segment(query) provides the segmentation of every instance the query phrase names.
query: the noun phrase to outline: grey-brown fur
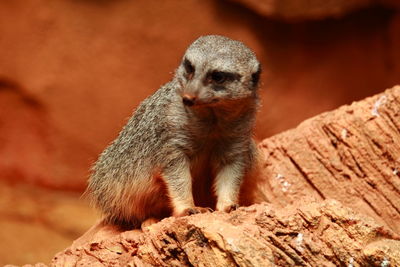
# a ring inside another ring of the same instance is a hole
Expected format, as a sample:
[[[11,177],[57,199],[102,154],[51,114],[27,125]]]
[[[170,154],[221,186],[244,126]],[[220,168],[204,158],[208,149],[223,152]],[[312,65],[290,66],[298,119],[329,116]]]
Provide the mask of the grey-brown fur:
[[[213,35],[200,37],[187,50],[173,79],[142,102],[119,135],[103,152],[93,168],[93,172],[89,180],[88,191],[94,203],[104,214],[106,221],[121,224],[129,224],[135,227],[148,218],[159,218],[170,215],[180,216],[199,211],[194,205],[206,205],[214,203],[217,209],[228,211],[239,202],[239,190],[245,176],[249,174],[255,165],[257,154],[252,137],[252,133],[258,102],[257,88],[260,71],[260,65],[253,52],[241,43],[225,37]],[[214,202],[209,202],[193,198],[197,190],[202,191],[201,199],[216,198]],[[211,188],[201,188],[203,184],[213,184]],[[224,72],[221,84],[218,72]],[[192,189],[193,184],[201,185]],[[188,64],[189,60],[194,70]]]

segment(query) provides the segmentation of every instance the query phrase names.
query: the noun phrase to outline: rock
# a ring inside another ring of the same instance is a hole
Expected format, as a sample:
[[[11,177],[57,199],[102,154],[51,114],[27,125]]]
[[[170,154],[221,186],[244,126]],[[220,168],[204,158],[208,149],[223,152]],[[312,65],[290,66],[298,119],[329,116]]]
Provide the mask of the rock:
[[[43,263],[37,263],[35,264],[27,264],[20,266],[23,267],[47,267],[47,265]],[[4,265],[4,267],[18,267],[17,265],[13,265],[7,264],[8,265]]]
[[[376,0],[335,0],[331,1],[317,0],[260,0],[262,1],[254,0],[233,0],[250,8],[256,12],[264,16],[269,17],[292,21],[305,20],[312,20],[336,17],[340,17],[352,12],[369,7],[372,8],[384,4],[389,7],[399,7],[399,2],[388,0],[384,1]]]
[[[264,169],[263,173],[265,177],[264,191],[271,202],[284,207],[288,204],[296,203],[299,198],[309,197],[321,200],[328,198],[333,198],[361,213],[367,214],[394,231],[400,234],[400,85],[383,93],[349,105],[343,106],[332,112],[324,113],[302,123],[296,128],[264,140],[261,144],[265,157]]]
[[[22,265],[27,263],[40,262],[49,263],[54,254],[68,246],[94,224],[98,216],[85,200],[80,199],[80,194],[71,192],[55,191],[35,186],[23,184],[9,184],[0,181],[0,266],[7,264],[13,264]]]
[[[56,266],[82,265],[107,266],[253,266],[395,266],[400,264],[399,198],[400,130],[400,85],[380,94],[317,116],[304,122],[296,128],[265,140],[259,145],[265,156],[263,167],[263,191],[272,204],[256,204],[249,207],[242,207],[231,213],[216,212],[180,218],[167,218],[144,229],[123,232],[112,226],[97,224],[69,248],[55,256],[52,263]],[[354,210],[343,206],[340,201]]]
[[[352,264],[352,266],[379,266],[384,262],[389,262],[391,267],[400,264],[400,238],[371,219],[344,207],[336,200],[326,200],[320,203],[314,202],[307,205],[291,205],[281,210],[269,204],[259,204],[237,210],[230,213],[216,212],[208,214],[201,214],[180,218],[167,218],[140,231],[136,230],[121,232],[116,229],[99,225],[88,234],[89,238],[83,237],[66,250],[56,255],[51,263],[55,266],[193,266],[338,266]]]

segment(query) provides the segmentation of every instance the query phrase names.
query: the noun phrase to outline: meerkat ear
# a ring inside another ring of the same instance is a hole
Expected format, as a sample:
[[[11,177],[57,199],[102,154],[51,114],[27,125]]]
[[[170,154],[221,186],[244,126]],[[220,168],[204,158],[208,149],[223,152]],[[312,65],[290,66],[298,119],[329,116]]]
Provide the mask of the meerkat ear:
[[[261,71],[261,65],[259,65],[257,71],[251,75],[252,87],[253,89],[257,87],[259,83]]]

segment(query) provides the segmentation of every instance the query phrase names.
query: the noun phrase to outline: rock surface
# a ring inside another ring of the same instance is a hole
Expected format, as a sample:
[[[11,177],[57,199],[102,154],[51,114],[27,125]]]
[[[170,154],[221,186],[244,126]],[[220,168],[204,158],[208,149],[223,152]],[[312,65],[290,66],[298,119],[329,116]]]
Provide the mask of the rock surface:
[[[400,195],[400,85],[380,94],[307,120],[296,128],[263,141],[260,146],[265,156],[263,174],[264,182],[263,191],[272,204],[258,204],[229,213],[216,212],[180,218],[168,218],[141,231],[137,230],[122,232],[110,226],[96,225],[68,249],[56,255],[52,263],[57,266],[91,265],[106,266],[143,266],[147,264],[161,266],[341,266],[396,266],[400,264],[400,209],[399,205]],[[336,200],[325,200],[333,198],[338,199],[357,212],[343,206]]]
[[[288,204],[295,203],[301,198],[306,196],[321,200],[327,198],[333,198],[362,213],[367,214],[400,234],[400,85],[380,94],[352,104],[344,106],[332,112],[327,112],[301,123],[298,127],[264,140],[261,144],[266,159],[263,173],[266,178],[264,189],[271,202],[284,207]]]
[[[143,232],[137,230],[122,232],[112,228],[98,225],[66,250],[56,255],[52,262],[53,266],[346,266],[384,266],[396,266],[400,264],[400,238],[369,218],[356,213],[333,200],[318,203],[311,203],[304,205],[289,206],[284,209],[278,209],[268,204],[259,204],[237,210],[230,213],[215,212],[210,214],[200,214],[176,219],[169,218],[145,228]]]
[[[35,262],[39,262],[49,263],[54,254],[68,246],[94,224],[98,215],[89,206],[87,202],[80,198],[80,194],[70,192],[56,191],[24,184],[9,184],[0,181],[0,266],[4,266],[4,264],[14,264],[21,265]]]
[[[336,17],[340,17],[352,12],[369,7],[375,7],[379,5],[384,5],[392,7],[395,6],[400,6],[399,3],[394,0],[331,0],[329,1],[321,0],[248,0],[233,0],[243,4],[264,16],[286,20],[312,20]]]

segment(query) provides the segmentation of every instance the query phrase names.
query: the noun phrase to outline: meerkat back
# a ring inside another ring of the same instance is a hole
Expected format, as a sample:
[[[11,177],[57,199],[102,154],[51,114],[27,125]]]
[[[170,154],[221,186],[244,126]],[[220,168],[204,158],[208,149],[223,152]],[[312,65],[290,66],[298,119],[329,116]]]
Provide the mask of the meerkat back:
[[[212,35],[201,37],[189,46],[173,79],[141,103],[116,139],[103,152],[94,166],[87,190],[96,206],[103,212],[105,222],[137,228],[147,220],[157,220],[167,216],[183,216],[215,209],[229,212],[237,207],[243,198],[245,204],[251,204],[251,199],[242,197],[241,192],[250,195],[249,190],[241,187],[256,184],[245,180],[253,178],[259,157],[252,136],[258,102],[258,83],[261,70],[260,65],[253,52],[242,43],[222,36]]]

